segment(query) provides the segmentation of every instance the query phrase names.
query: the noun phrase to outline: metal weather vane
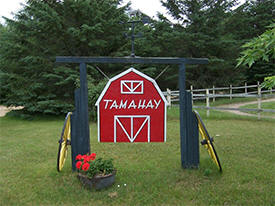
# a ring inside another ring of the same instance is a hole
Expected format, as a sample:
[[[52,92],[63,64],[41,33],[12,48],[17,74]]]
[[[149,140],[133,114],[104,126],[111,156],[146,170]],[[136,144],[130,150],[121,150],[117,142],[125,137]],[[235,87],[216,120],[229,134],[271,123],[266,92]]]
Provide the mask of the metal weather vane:
[[[147,17],[143,17],[142,20],[135,20],[122,23],[125,24],[131,24],[131,35],[125,34],[126,37],[131,39],[131,57],[135,57],[135,51],[134,42],[136,38],[138,38],[142,37],[142,34],[140,32],[137,34],[134,33],[135,27],[135,25],[139,23],[143,23],[144,24],[149,23],[149,18]]]

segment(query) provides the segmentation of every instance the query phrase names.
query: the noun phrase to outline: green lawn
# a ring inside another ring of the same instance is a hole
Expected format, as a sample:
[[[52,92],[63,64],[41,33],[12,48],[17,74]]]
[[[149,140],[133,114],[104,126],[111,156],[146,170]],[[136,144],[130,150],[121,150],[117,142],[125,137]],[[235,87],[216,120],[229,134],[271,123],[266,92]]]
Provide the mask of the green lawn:
[[[229,104],[239,103],[244,102],[256,101],[257,99],[258,98],[245,97],[247,98],[241,97],[243,98],[235,97],[237,98],[232,98],[231,100],[228,98],[216,98],[214,103],[212,98],[210,98],[209,102],[210,106],[214,107],[217,106]],[[206,100],[195,100],[194,103],[194,105],[199,106],[206,106]]]
[[[59,118],[36,118],[32,120],[25,120],[14,117],[0,117],[0,205],[67,205],[105,205],[142,205],[170,206],[179,205],[259,205],[268,206],[275,205],[275,180],[274,157],[275,133],[274,120],[258,120],[254,118],[240,117],[216,111],[211,112],[211,117],[206,120],[205,111],[201,113],[209,132],[215,139],[215,145],[223,167],[222,175],[211,161],[205,148],[200,145],[200,168],[191,170],[182,169],[180,161],[180,148],[178,108],[168,109],[167,143],[97,143],[97,128],[95,123],[90,123],[91,135],[91,151],[102,157],[113,157],[118,171],[116,182],[111,188],[98,192],[88,191],[82,187],[76,177],[76,173],[71,172],[70,158],[69,157],[62,172],[56,172],[57,142],[60,135],[64,120]]]
[[[211,104],[209,105],[214,107],[223,105],[239,103],[245,103],[255,101],[257,101],[257,98],[252,97],[236,97],[231,99],[227,98],[216,98],[215,103],[211,98],[209,102]],[[206,100],[195,100],[194,103],[194,105],[199,106],[206,106]],[[270,98],[262,98],[262,100],[265,100]],[[272,98],[274,97],[273,95]]]
[[[262,102],[261,104],[261,108],[264,109],[270,109],[275,110],[275,103],[274,101],[272,102]],[[258,108],[258,104],[251,104],[243,106],[240,108],[256,109]],[[261,114],[265,116],[274,117],[275,117],[275,113],[273,112],[262,112]],[[252,114],[257,114],[257,112],[246,112]]]

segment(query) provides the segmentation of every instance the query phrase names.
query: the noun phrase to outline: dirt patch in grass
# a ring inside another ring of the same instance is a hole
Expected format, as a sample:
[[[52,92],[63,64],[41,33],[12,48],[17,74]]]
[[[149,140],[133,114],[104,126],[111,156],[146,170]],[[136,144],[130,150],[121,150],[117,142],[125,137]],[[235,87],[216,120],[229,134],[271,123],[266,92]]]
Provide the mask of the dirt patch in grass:
[[[248,105],[255,104],[257,104],[257,101],[253,101],[249,102],[246,102],[230,104],[223,105],[219,106],[219,107],[223,108],[221,107],[232,108],[241,108],[241,107],[243,108]],[[240,111],[232,110],[227,110],[227,112],[228,112],[244,116],[252,116],[257,117],[257,114],[252,114]],[[260,101],[263,103],[268,102],[275,102],[275,98],[271,98],[273,99],[268,99]],[[263,112],[263,115],[260,117],[265,117]],[[272,117],[268,116],[270,118],[274,118],[275,120],[275,117]]]
[[[24,108],[22,106],[16,107],[11,107],[1,106],[0,104],[0,117],[4,117],[7,113],[13,110],[20,110]]]

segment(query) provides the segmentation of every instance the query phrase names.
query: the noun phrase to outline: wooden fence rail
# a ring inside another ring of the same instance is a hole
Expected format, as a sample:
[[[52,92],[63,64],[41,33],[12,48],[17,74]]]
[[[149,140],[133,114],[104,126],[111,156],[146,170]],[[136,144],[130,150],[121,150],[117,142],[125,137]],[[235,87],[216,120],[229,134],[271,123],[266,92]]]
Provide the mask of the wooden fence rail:
[[[260,112],[275,112],[275,110],[265,109],[261,109],[261,104],[262,98],[271,97],[275,97],[275,88],[268,90],[263,90],[260,83],[258,81],[257,85],[249,85],[245,84],[244,86],[235,86],[230,85],[229,87],[217,87],[213,86],[212,88],[202,89],[196,89],[191,85],[189,90],[192,95],[192,102],[198,100],[205,100],[206,106],[194,106],[194,108],[200,108],[207,109],[207,116],[211,115],[210,114],[210,110],[227,110],[250,111],[254,111],[258,113],[258,117],[260,120]],[[241,98],[257,98],[258,105],[258,109],[235,108],[226,108],[214,107],[210,107],[210,100],[212,99],[213,102],[215,102],[216,98],[228,98],[231,100],[236,97]],[[167,91],[162,92],[167,99],[167,101],[169,106],[176,105],[179,101],[179,91],[173,91],[167,88]]]

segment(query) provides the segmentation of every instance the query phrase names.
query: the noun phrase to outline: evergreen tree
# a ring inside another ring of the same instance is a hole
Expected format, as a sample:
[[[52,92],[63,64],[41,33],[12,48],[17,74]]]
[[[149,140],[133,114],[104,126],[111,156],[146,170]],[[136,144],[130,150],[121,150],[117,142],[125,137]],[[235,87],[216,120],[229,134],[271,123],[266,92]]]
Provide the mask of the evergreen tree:
[[[199,58],[206,57],[210,59],[210,64],[196,67],[188,67],[187,72],[187,82],[194,85],[197,87],[203,87],[215,85],[221,85],[228,84],[234,80],[235,80],[235,74],[238,72],[231,69],[234,68],[234,63],[232,60],[232,53],[228,50],[235,42],[231,40],[230,35],[226,35],[225,30],[225,21],[230,15],[232,7],[235,5],[235,1],[221,0],[222,1],[202,0],[188,0],[176,1],[162,1],[163,4],[168,10],[171,15],[181,23],[177,26],[181,41],[174,44],[182,45],[181,50],[178,50],[178,55],[186,57],[190,57]]]
[[[180,24],[175,28],[179,31],[174,34],[179,36],[179,40],[175,42],[175,45],[182,45],[182,48],[178,50],[178,56],[191,57],[206,57],[210,59],[210,64],[197,67],[197,68],[188,67],[187,72],[187,82],[198,87],[204,87],[214,85],[237,84],[248,79],[253,81],[263,79],[264,74],[271,68],[270,65],[258,63],[250,70],[245,70],[241,68],[235,68],[236,63],[235,59],[238,57],[241,50],[240,46],[250,39],[262,33],[265,26],[269,25],[274,17],[274,1],[269,0],[253,1],[249,1],[233,10],[237,3],[235,0],[183,0],[179,1],[173,0],[163,0],[162,2],[169,12]],[[262,75],[256,75],[262,73]]]
[[[61,1],[57,0],[29,0],[21,11],[15,15],[15,20],[6,19],[6,26],[4,30],[1,27],[0,46],[0,58],[1,102],[8,106],[15,105],[24,106],[25,111],[29,113],[61,114],[72,110],[74,100],[73,95],[74,90],[77,85],[78,73],[78,65],[59,65],[55,63],[55,56],[122,56],[126,52],[122,49],[126,41],[123,36],[125,29],[125,25],[117,24],[121,21],[127,21],[128,18],[125,12],[129,6],[120,7],[120,0],[107,0],[103,1],[85,0],[78,1],[72,0]],[[96,85],[102,80],[102,76],[97,72],[93,66],[88,66],[88,73],[89,85]],[[106,66],[103,70],[109,71],[110,69]],[[92,88],[100,90],[97,86]]]

